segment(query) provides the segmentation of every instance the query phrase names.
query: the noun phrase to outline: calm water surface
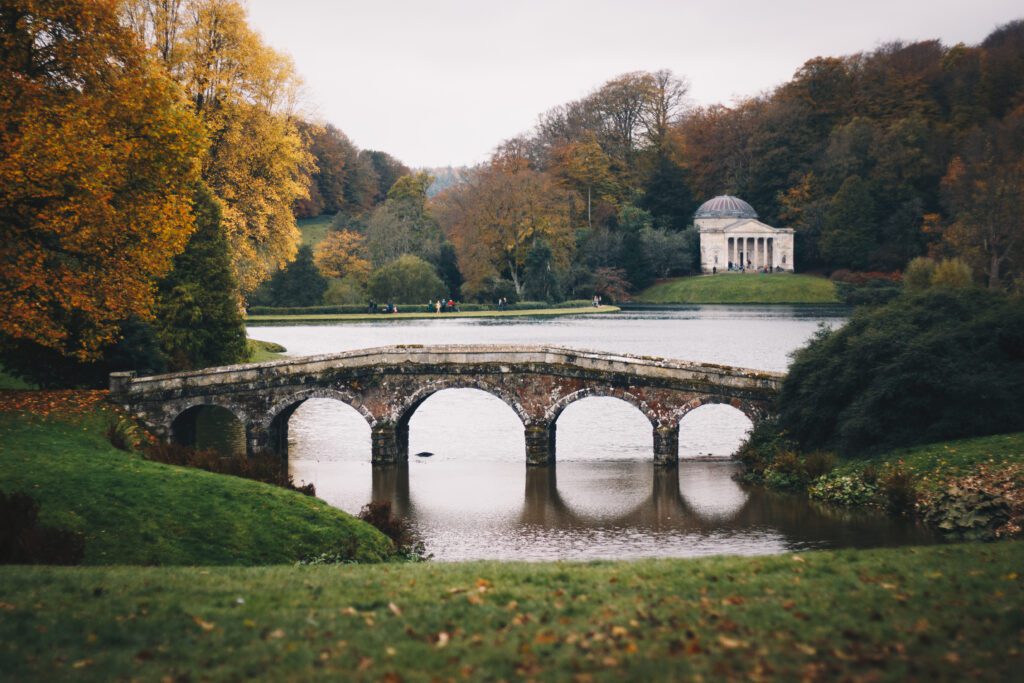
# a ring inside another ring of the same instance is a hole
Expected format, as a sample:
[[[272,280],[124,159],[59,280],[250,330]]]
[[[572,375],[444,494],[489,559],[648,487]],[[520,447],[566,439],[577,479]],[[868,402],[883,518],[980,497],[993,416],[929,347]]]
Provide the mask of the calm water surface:
[[[729,406],[704,406],[687,415],[680,424],[680,468],[661,472],[652,466],[651,425],[637,409],[617,399],[590,397],[569,406],[558,419],[555,468],[526,469],[523,427],[515,413],[499,399],[474,389],[449,389],[434,394],[421,405],[410,422],[410,453],[430,453],[430,457],[410,457],[409,465],[375,469],[370,466],[370,427],[354,409],[334,400],[310,399],[295,412],[289,423],[289,467],[296,481],[314,482],[321,499],[354,513],[371,500],[391,500],[397,513],[405,514],[436,559],[596,559],[766,553],[816,548],[905,544],[932,540],[922,529],[877,515],[852,514],[810,504],[803,500],[739,485],[732,479],[737,464],[723,459],[733,453],[751,425],[745,416]],[[546,344],[711,362],[767,370],[786,370],[789,353],[803,344],[822,325],[842,325],[843,310],[832,308],[697,307],[680,311],[571,316],[551,319],[436,319],[336,325],[250,326],[250,336],[284,345],[292,357],[395,344]]]

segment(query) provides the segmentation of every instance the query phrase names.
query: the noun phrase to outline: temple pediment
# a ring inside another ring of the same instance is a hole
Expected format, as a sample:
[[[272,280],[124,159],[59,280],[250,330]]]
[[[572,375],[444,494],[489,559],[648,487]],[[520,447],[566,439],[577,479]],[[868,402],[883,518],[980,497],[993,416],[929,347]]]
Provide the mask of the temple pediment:
[[[760,234],[771,235],[778,234],[781,230],[772,227],[755,219],[745,219],[726,226],[721,230],[725,233],[742,233],[746,235],[753,235]]]

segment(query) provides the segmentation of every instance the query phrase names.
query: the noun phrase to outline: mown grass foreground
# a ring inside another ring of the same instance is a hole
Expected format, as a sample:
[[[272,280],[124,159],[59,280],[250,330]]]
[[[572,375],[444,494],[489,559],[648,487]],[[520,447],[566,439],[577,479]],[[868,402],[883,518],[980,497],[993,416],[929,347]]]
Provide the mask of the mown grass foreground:
[[[604,305],[599,307],[559,308],[497,311],[473,311],[442,313],[428,313],[420,308],[414,311],[391,314],[308,314],[286,315],[248,315],[245,322],[253,323],[322,321],[351,322],[385,322],[397,320],[420,319],[428,319],[443,320],[455,318],[482,318],[544,316],[542,317],[618,312],[619,307]]]
[[[81,415],[68,415],[65,398],[82,392],[11,392],[4,395],[5,412],[0,412],[0,491],[28,493],[40,504],[40,523],[85,535],[85,564],[193,565],[243,565],[291,562],[332,552],[363,561],[380,561],[389,558],[392,544],[377,530],[318,499],[259,482],[147,461],[140,455],[114,449],[105,437],[106,425],[114,418],[112,410],[101,404],[84,408]],[[12,412],[21,397],[31,411]]]
[[[822,277],[790,273],[763,274],[759,273],[727,273],[708,276],[684,277],[657,283],[637,296],[635,301],[642,303],[687,304],[830,304],[839,302],[834,283]]]
[[[442,680],[680,680],[684,679],[865,680],[1011,680],[1020,673],[1024,619],[1021,569],[1024,565],[1024,543],[1007,542],[862,551],[819,552],[794,555],[583,564],[492,563],[239,568],[0,568],[0,670],[14,680],[40,680],[75,675],[76,679],[215,680],[227,679],[413,681]]]

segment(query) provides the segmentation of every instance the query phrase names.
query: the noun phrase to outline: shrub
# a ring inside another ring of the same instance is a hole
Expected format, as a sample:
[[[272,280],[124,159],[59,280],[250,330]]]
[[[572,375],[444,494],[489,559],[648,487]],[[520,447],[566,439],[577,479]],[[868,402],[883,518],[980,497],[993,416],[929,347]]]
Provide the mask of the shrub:
[[[821,329],[806,347],[796,352],[779,397],[778,426],[803,450],[834,450],[842,454],[860,455],[899,447],[1024,429],[1024,300],[977,289],[933,288],[921,293],[904,295],[883,307],[857,310],[846,326],[833,330]]]
[[[930,287],[932,282],[936,267],[935,261],[927,257],[916,257],[908,263],[903,277],[904,285],[908,291],[922,291]]]
[[[816,480],[808,489],[809,496],[813,499],[833,504],[854,507],[868,505],[874,502],[878,493],[877,487],[860,477],[849,475],[826,475]]]
[[[936,287],[969,288],[973,286],[973,275],[970,266],[961,259],[955,258],[941,260],[936,266],[931,279],[931,286]]]
[[[818,451],[814,451],[804,456],[803,463],[803,467],[805,475],[808,481],[812,481],[831,472],[835,468],[836,460],[835,456],[832,452]]]
[[[142,442],[142,436],[139,427],[131,420],[122,416],[119,416],[108,424],[106,431],[106,436],[110,443],[117,449],[130,452],[138,450]]]
[[[423,543],[417,540],[413,532],[411,525],[407,519],[392,515],[392,504],[388,501],[370,502],[362,508],[358,516],[359,519],[372,525],[392,540],[395,545],[398,556],[413,561],[420,561],[428,559]]]
[[[34,499],[23,493],[0,493],[0,538],[0,564],[42,564],[73,565],[81,563],[84,557],[85,545],[83,537],[73,532],[38,525],[39,505]]]
[[[970,488],[951,486],[928,503],[923,516],[926,522],[955,537],[970,540],[993,540],[996,536],[996,530],[1010,518],[1011,506],[1006,499],[994,493],[977,488]]]
[[[899,514],[903,514],[912,511],[915,507],[918,498],[917,491],[916,478],[901,460],[894,465],[887,468],[878,479],[878,487],[889,511]]]

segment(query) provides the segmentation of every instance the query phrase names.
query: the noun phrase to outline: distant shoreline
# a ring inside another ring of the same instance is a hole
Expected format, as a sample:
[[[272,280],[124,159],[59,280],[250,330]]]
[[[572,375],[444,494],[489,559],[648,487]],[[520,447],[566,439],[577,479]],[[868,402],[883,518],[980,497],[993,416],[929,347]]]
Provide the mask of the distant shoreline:
[[[618,306],[605,306],[596,307],[559,308],[524,310],[494,311],[473,311],[442,313],[429,313],[424,311],[390,314],[382,313],[372,314],[368,313],[352,314],[295,314],[251,315],[246,317],[245,323],[343,322],[384,322],[400,320],[427,319],[442,320],[456,318],[532,317],[549,317],[570,315],[610,313],[621,311]]]

